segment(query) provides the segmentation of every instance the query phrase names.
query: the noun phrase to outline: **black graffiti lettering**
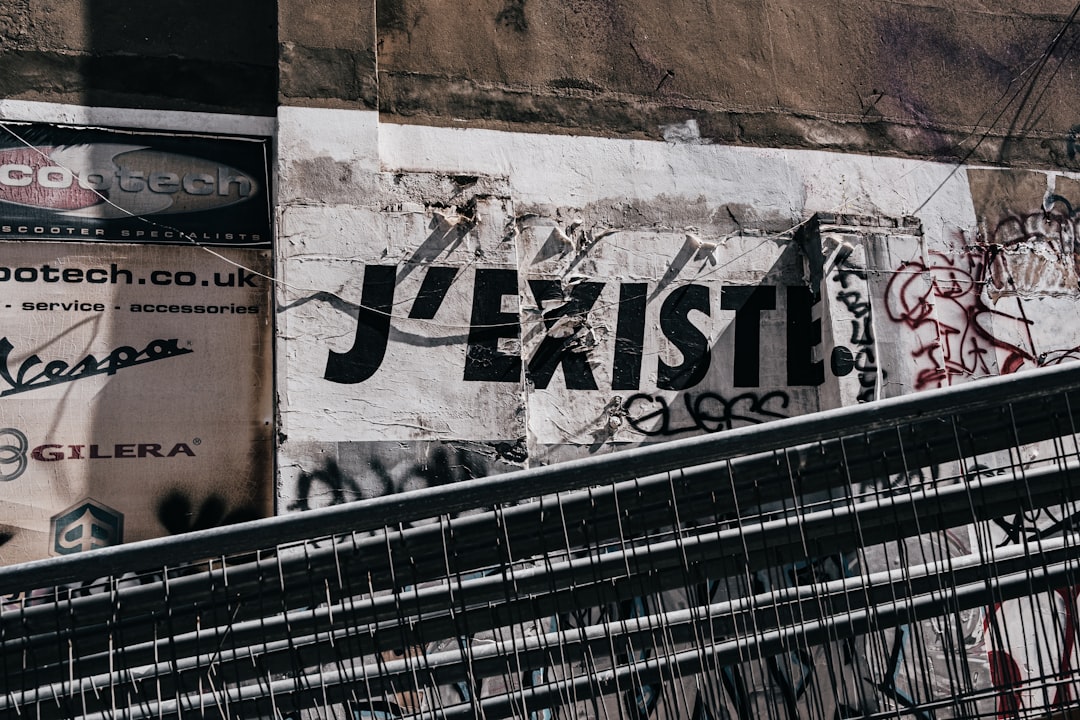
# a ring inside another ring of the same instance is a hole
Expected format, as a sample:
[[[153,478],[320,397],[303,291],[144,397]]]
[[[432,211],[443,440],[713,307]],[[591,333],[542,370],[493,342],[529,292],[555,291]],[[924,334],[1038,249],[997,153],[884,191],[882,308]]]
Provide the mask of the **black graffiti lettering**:
[[[870,311],[870,307],[869,303],[863,300],[861,293],[854,291],[842,291],[836,296],[845,306],[851,313],[860,318],[868,315]]]
[[[334,459],[326,460],[325,466],[312,472],[303,471],[297,481],[296,492],[296,500],[288,505],[289,510],[306,511],[310,509],[310,500],[313,484],[319,482],[323,484],[330,490],[331,496],[330,505],[336,505],[358,499],[362,496],[360,489],[355,480],[343,472]]]
[[[786,410],[790,403],[790,397],[784,391],[772,391],[761,395],[750,393],[744,393],[729,399],[715,392],[686,393],[681,396],[690,423],[672,427],[672,410],[664,396],[639,393],[631,396],[623,403],[627,421],[634,430],[646,436],[671,436],[691,432],[704,432],[709,433],[732,429],[737,424],[759,424],[774,419],[781,419],[789,417],[778,410]],[[658,418],[659,426],[653,426]]]
[[[650,395],[640,393],[630,396],[625,402],[623,408],[626,414],[627,420],[633,429],[638,432],[650,436],[667,436],[695,430],[697,426],[690,426],[672,431],[670,426],[671,420],[669,407],[666,398],[660,396],[654,397]],[[636,410],[635,405],[640,403],[646,406],[646,411],[639,415],[632,415]],[[655,418],[659,418],[659,427],[651,428],[650,424]]]
[[[561,318],[577,318],[583,322],[598,298],[605,284],[594,282],[583,282],[574,286],[563,304],[543,314],[545,326],[548,331],[528,365],[529,376],[537,389],[546,389],[557,367],[562,364],[566,388],[577,390],[596,390],[597,386],[585,352],[575,352],[576,333],[559,332],[557,336],[551,332]],[[558,281],[548,280],[530,280],[529,285],[541,309],[547,300],[558,300],[563,298],[562,284]]]
[[[852,332],[850,342],[855,345],[873,345],[874,339],[872,328],[871,317],[867,315],[860,320],[851,320]]]
[[[324,459],[315,469],[303,471],[296,480],[293,501],[286,507],[290,511],[304,511],[330,505],[337,505],[375,497],[388,496],[424,487],[436,487],[487,476],[493,471],[484,453],[450,444],[436,446],[429,450],[418,449],[403,460],[396,446],[390,453],[375,452],[370,456],[361,472],[364,478],[362,487],[359,480],[340,466],[334,458]],[[515,463],[525,458],[522,452],[517,460],[507,460],[506,456],[499,455],[504,461]],[[515,454],[507,447],[508,454]],[[523,447],[523,441],[515,444]]]
[[[432,319],[441,305],[458,273],[458,269],[453,267],[430,267],[425,274],[421,287],[413,304],[409,317],[415,319]],[[476,286],[481,285],[479,276],[476,281]]]
[[[856,356],[855,368],[860,371],[860,383],[871,388],[876,384],[873,375],[868,379],[862,377],[862,373],[873,373],[877,371],[875,356],[872,348],[865,348]]]
[[[644,283],[621,284],[612,376],[612,390],[635,390],[639,388],[643,353],[648,285]]]
[[[849,287],[852,278],[865,282],[867,276],[865,271],[853,266],[847,264],[847,260],[851,253],[847,251],[836,265],[836,278],[845,289]]]
[[[847,290],[851,285],[851,277],[865,282],[866,271],[847,265],[846,256],[836,265],[835,278],[845,290],[840,290],[835,296],[855,318],[850,320],[852,329],[849,342],[857,349],[857,354],[851,350],[840,346],[834,348],[832,370],[837,377],[848,374],[854,369],[858,370],[860,389],[856,396],[857,402],[869,402],[875,400],[879,370],[876,363],[871,305],[859,288]],[[838,364],[837,359],[842,357],[848,360]]]
[[[721,309],[736,311],[734,341],[735,354],[733,366],[733,383],[735,387],[758,387],[760,383],[760,311],[775,309],[776,288],[772,286],[733,286],[723,288],[721,300]]]
[[[370,265],[365,267],[361,300],[353,346],[346,353],[329,352],[324,378],[332,382],[347,384],[355,384],[369,379],[379,368],[387,347],[395,286],[395,267]]]
[[[818,386],[824,383],[824,361],[811,359],[813,348],[822,342],[820,319],[814,319],[812,312],[814,302],[810,288],[803,286],[788,286],[787,294],[787,384],[791,386]]]
[[[876,359],[873,347],[864,347],[855,358],[854,367],[859,373],[858,377],[861,388],[856,398],[860,402],[869,402],[875,400],[875,391],[877,384],[878,367],[876,365]]]
[[[464,381],[520,382],[521,372],[521,359],[519,355],[499,351],[499,341],[503,339],[519,339],[520,327],[517,313],[502,312],[503,297],[517,295],[517,271],[508,269],[477,269],[476,274],[470,328],[467,344],[464,373]]]
[[[676,366],[670,366],[661,359],[658,361],[657,388],[667,390],[684,390],[697,384],[705,377],[711,362],[711,351],[707,338],[689,319],[689,312],[696,310],[706,315],[711,315],[709,290],[706,286],[691,284],[677,288],[665,299],[660,312],[660,324],[662,332],[675,346],[683,356],[683,362]]]
[[[190,497],[180,490],[174,488],[157,505],[157,518],[164,528],[173,535],[254,520],[262,516],[253,506],[245,506],[229,509],[224,499],[216,494],[211,494],[201,503],[196,511]]]

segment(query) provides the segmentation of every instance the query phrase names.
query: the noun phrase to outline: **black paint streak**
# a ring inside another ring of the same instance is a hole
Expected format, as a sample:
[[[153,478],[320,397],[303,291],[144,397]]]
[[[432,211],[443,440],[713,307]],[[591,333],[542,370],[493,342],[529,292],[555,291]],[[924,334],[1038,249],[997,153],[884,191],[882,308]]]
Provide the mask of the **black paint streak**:
[[[508,27],[520,33],[525,33],[528,29],[528,22],[525,13],[525,0],[508,0],[496,17],[496,22],[503,26]]]
[[[1075,125],[1070,130],[1067,136],[1067,152],[1069,160],[1075,160],[1077,157],[1077,140],[1080,135],[1080,125]]]
[[[820,299],[820,289],[823,283],[824,275],[824,260],[821,249],[820,220],[817,213],[808,220],[796,228],[793,238],[807,259],[809,271],[809,288],[812,303],[817,303]]]
[[[179,490],[173,490],[158,504],[157,515],[159,521],[169,533],[173,535],[254,520],[261,516],[254,508],[243,506],[229,511],[226,504],[220,496],[213,494],[206,498],[195,512],[190,498]]]
[[[351,492],[354,498],[358,498],[362,495],[360,489],[352,478],[341,470],[334,460],[330,459],[326,463],[324,467],[313,472],[303,472],[300,476],[297,483],[297,500],[287,506],[289,510],[305,511],[311,509],[309,504],[312,485],[316,482],[321,482],[331,491],[331,505],[342,504],[349,501],[345,491]]]
[[[508,462],[516,464],[523,464],[528,458],[528,449],[526,444],[524,438],[519,438],[514,442],[500,442],[494,447],[498,456]]]

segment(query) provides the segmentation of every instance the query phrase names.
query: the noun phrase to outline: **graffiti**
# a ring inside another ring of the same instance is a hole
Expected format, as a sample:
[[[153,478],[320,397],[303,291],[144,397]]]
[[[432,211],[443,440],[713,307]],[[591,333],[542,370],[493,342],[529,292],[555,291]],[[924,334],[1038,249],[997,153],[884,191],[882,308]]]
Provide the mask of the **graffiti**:
[[[634,430],[646,436],[671,436],[691,432],[704,432],[708,433],[731,429],[738,424],[758,424],[789,416],[779,411],[786,409],[791,401],[788,394],[782,391],[774,391],[763,394],[744,393],[729,399],[715,392],[687,393],[682,394],[683,403],[691,423],[680,426],[673,426],[673,410],[664,396],[638,393],[627,398],[623,406],[627,421]]]
[[[323,467],[312,472],[302,472],[297,481],[296,499],[288,505],[288,510],[295,511],[309,511],[313,484],[317,482],[325,486],[330,494],[330,505],[342,504],[361,497],[361,492],[355,481],[341,470],[336,461],[332,459],[326,461]]]
[[[156,511],[158,520],[167,531],[173,535],[254,520],[262,516],[253,507],[243,506],[229,510],[225,500],[216,494],[211,494],[201,503],[196,512],[190,497],[179,489],[173,489],[159,503]]]
[[[1031,330],[1035,322],[1027,317],[1020,295],[1013,295],[1017,314],[1011,314],[987,305],[983,290],[988,286],[990,273],[1000,255],[1000,247],[974,247],[960,255],[958,263],[942,253],[931,252],[929,261],[905,263],[890,279],[886,293],[886,306],[890,319],[914,330],[920,343],[911,353],[920,365],[915,382],[916,389],[936,388],[951,385],[955,377],[975,377],[994,374],[1010,374],[1026,367],[1055,365],[1071,359],[1080,359],[1080,346],[1037,352]]]
[[[693,717],[733,718],[776,717],[798,718],[821,713],[821,717],[863,717],[880,709],[870,683],[863,653],[854,639],[841,639],[813,647],[796,645],[787,652],[762,659],[762,664],[755,668],[747,664],[719,668],[719,685],[727,696],[710,693],[713,697],[706,699],[698,689]],[[836,554],[753,573],[749,590],[755,594],[770,593],[781,589],[838,580],[848,577],[854,572],[853,558]],[[706,606],[719,600],[727,586],[726,582],[713,580],[704,584],[685,598],[686,604]],[[821,703],[828,696],[833,696],[833,708],[827,712]]]
[[[832,373],[838,377],[849,375],[853,370],[858,372],[859,389],[856,398],[859,403],[876,400],[879,371],[884,379],[885,373],[878,368],[874,334],[872,308],[869,298],[863,294],[867,278],[867,271],[848,263],[852,250],[844,247],[840,252],[831,281],[839,284],[840,288],[835,296],[846,312],[851,331],[848,341],[850,347],[838,345],[834,348],[830,361]]]
[[[486,476],[488,472],[487,464],[475,453],[462,449],[439,445],[434,448],[425,462],[403,463],[387,466],[378,457],[371,460],[371,469],[382,484],[383,494],[390,494],[404,491],[418,487],[437,487]]]
[[[1002,250],[992,258],[987,274],[988,289],[992,296],[1019,289],[1075,290],[1080,272],[1080,249],[1076,245],[1076,239],[1080,234],[1080,208],[1074,208],[1070,200],[1059,194],[1046,194],[1042,207],[1031,213],[1011,213],[1000,217],[990,226],[986,226],[980,239],[988,247],[998,246]],[[1022,247],[1023,254],[1011,253]]]
[[[986,608],[982,627],[992,685],[997,691],[997,717],[1003,719],[1016,717],[1025,710],[1069,706],[1073,701],[1071,683],[1062,682],[1050,697],[1037,687],[1043,678],[1052,675],[1069,678],[1080,658],[1077,654],[1080,625],[1080,585],[1054,589],[1049,593],[1000,602]],[[1066,536],[1080,526],[1080,512],[1064,496],[1059,506],[1027,509],[1007,517],[995,518],[991,525],[993,542],[998,547],[1013,545],[1027,546],[1055,536]],[[1005,468],[991,469],[981,464],[974,464],[967,475],[969,483],[980,477],[1000,476],[1008,472]],[[1035,634],[1039,642],[1033,643],[1026,637],[1031,627],[1039,627],[1042,631]],[[1021,471],[1034,463],[1033,459],[1022,465]],[[1053,630],[1047,633],[1048,621]]]
[[[997,716],[1003,720],[1017,717],[1021,711],[1048,707],[1057,708],[1067,707],[1073,703],[1073,690],[1069,682],[1061,682],[1056,688],[1052,697],[1041,692],[1036,687],[1045,676],[1071,677],[1077,660],[1077,645],[1080,616],[1077,605],[1080,594],[1080,585],[1056,589],[1051,597],[1020,599],[997,604],[988,609],[984,627],[989,647],[987,653],[993,687],[997,690]],[[1016,633],[1011,628],[1044,624],[1050,617],[1057,631],[1054,636],[1034,645],[1013,637]]]
[[[976,249],[963,253],[959,259],[966,267],[959,266],[942,253],[930,253],[932,259],[925,263],[915,261],[902,266],[890,279],[886,293],[886,309],[891,320],[906,325],[917,333],[920,344],[911,353],[921,366],[914,381],[916,389],[949,386],[955,377],[970,377],[994,374],[996,367],[1003,374],[1015,372],[1028,363],[1038,362],[1032,351],[1001,338],[1003,325],[1024,334],[1028,349],[1034,345],[1030,331],[1031,321],[1025,317],[1018,297],[1019,314],[1013,315],[987,306],[982,293],[993,251]]]
[[[498,464],[510,469],[525,459],[524,442],[520,441],[485,444],[459,443],[436,443],[429,449],[425,443],[414,445],[406,443],[341,443],[336,448],[336,457],[324,459],[315,470],[304,470],[297,478],[292,501],[286,506],[289,511],[300,511],[400,493],[423,488],[438,487],[490,475]]]

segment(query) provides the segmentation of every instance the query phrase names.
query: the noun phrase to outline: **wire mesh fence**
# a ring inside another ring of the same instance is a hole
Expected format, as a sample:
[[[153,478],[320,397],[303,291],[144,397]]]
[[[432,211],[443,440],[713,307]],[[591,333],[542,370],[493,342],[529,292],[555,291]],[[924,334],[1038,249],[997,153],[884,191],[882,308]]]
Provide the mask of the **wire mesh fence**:
[[[859,718],[1045,717],[1078,704],[1080,556],[1077,551],[1080,377],[1079,365],[1036,372],[448,486],[0,569],[1,715],[40,718],[388,718]]]

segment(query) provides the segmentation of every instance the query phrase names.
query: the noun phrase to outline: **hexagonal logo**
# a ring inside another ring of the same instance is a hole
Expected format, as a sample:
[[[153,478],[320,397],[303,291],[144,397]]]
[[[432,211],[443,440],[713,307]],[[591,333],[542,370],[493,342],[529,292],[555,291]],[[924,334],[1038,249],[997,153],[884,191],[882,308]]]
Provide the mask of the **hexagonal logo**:
[[[118,544],[122,542],[123,523],[123,514],[89,498],[51,518],[52,555],[66,555]]]

